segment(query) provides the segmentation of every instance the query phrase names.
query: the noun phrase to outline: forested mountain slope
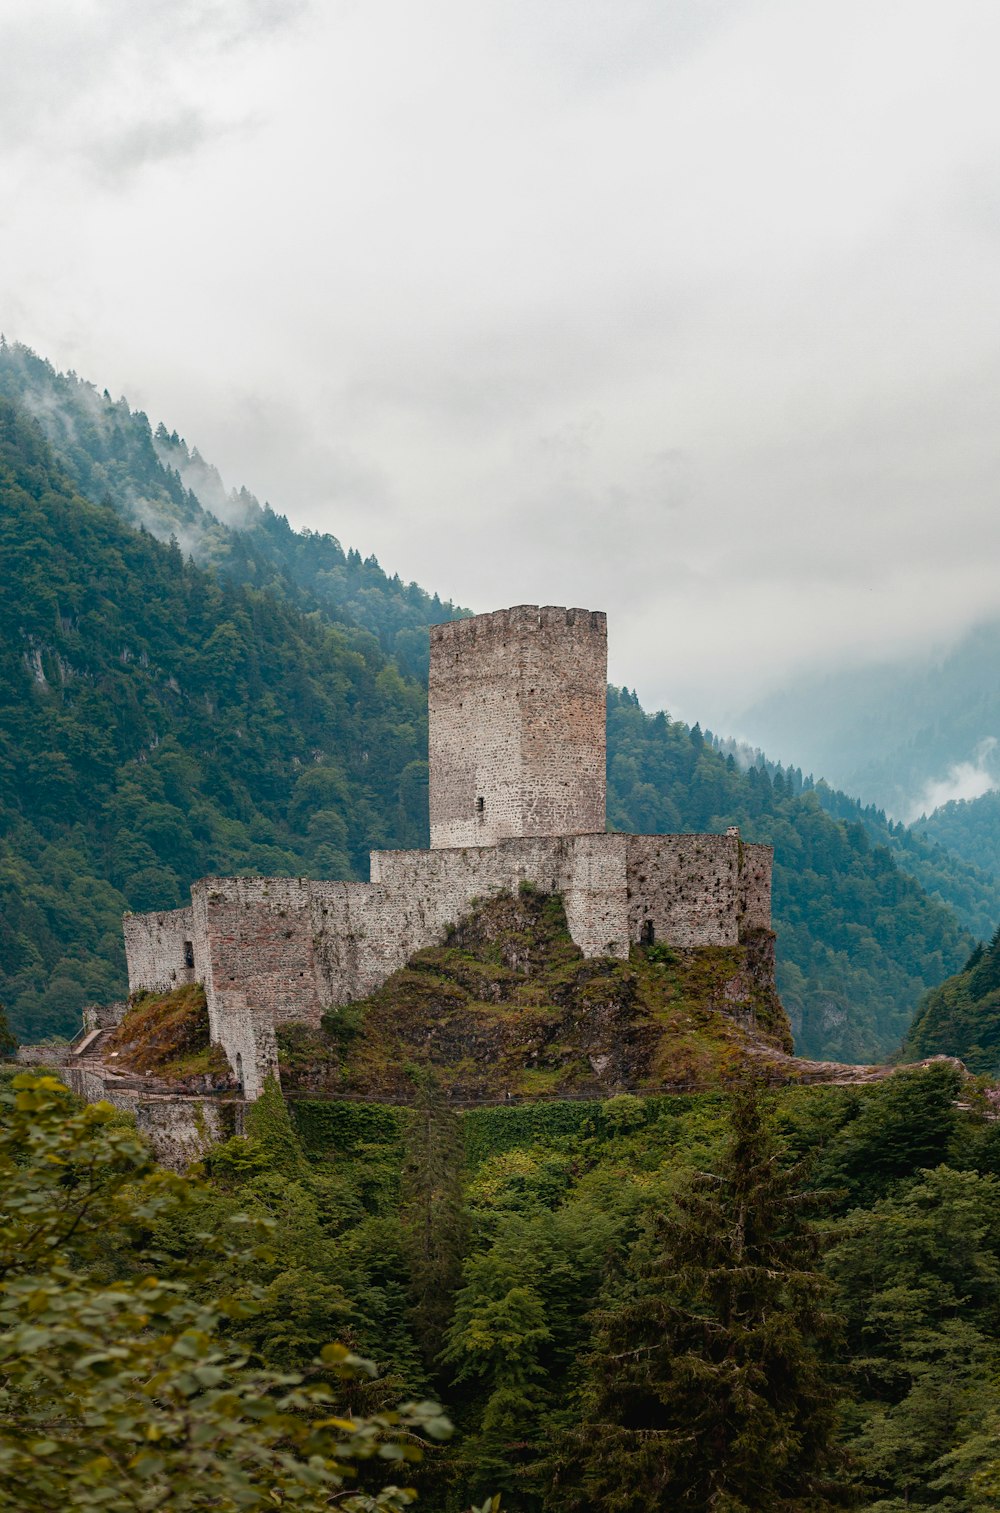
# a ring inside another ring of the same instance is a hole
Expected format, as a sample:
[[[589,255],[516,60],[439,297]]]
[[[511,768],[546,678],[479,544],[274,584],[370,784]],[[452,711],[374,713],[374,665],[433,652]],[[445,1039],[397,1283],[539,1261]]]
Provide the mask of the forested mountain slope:
[[[330,618],[368,629],[408,675],[427,676],[427,626],[463,613],[415,584],[388,577],[374,559],[343,548],[332,534],[294,530],[286,520],[243,488],[228,492],[217,470],[160,423],[154,434],[145,413],[132,411],[124,398],[116,402],[72,373],[60,374],[26,347],[0,341],[0,394],[34,415],[69,479],[86,499],[110,505],[123,519],[165,541],[175,538],[185,556],[192,555],[199,566],[212,566],[231,582],[269,590],[305,610],[320,609]]]
[[[951,853],[959,856],[981,869],[1000,871],[1000,792],[991,791],[975,799],[950,801],[916,822],[911,829],[914,833],[944,847]],[[1000,919],[1000,907],[992,917]],[[984,937],[989,931],[979,931]]]
[[[960,971],[932,990],[921,1001],[906,1041],[906,1054],[921,1058],[939,1054],[958,1056],[975,1072],[996,1075],[1000,1069],[1000,931],[998,927],[989,942],[978,945]]]
[[[185,562],[180,551],[126,525],[109,509],[80,499],[59,471],[34,423],[0,399],[0,547],[5,572],[0,607],[0,991],[21,1034],[72,1030],[83,1002],[120,995],[123,983],[122,910],[176,906],[193,878],[212,870],[345,875],[361,872],[369,846],[425,843],[426,712],[424,690],[402,677],[368,633],[325,625],[262,592],[218,580]]]
[[[366,632],[330,625],[262,591],[220,580],[73,491],[33,423],[4,404],[0,465],[0,529],[6,580],[0,615],[0,992],[21,1035],[72,1031],[81,1004],[122,991],[121,911],[179,905],[192,879],[214,870],[363,876],[369,847],[426,844],[426,708],[424,688],[403,678]],[[864,1060],[897,1045],[921,993],[958,967],[973,944],[949,911],[898,870],[888,850],[871,844],[863,824],[839,825],[812,795],[793,793],[780,774],[744,773],[685,727],[642,712],[631,695],[611,691],[609,730],[609,819],[616,827],[642,831],[720,829],[737,822],[748,838],[772,841],[777,849],[775,905],[781,985],[804,1052]]]

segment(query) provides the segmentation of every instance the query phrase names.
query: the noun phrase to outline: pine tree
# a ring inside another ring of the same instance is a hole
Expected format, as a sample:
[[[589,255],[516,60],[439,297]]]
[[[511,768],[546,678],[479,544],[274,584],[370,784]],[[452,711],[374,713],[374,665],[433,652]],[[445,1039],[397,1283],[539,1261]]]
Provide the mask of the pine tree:
[[[462,1202],[463,1141],[458,1117],[448,1104],[431,1070],[418,1076],[416,1104],[410,1119],[402,1186],[402,1216],[410,1265],[413,1328],[429,1370],[443,1345],[455,1293],[459,1287],[466,1236],[466,1217]]]
[[[816,1269],[820,1240],[806,1218],[817,1199],[802,1190],[802,1173],[780,1165],[778,1146],[756,1090],[747,1082],[732,1093],[730,1141],[714,1173],[694,1173],[669,1214],[660,1215],[629,1256],[614,1309],[597,1314],[580,1424],[565,1436],[553,1458],[553,1507],[601,1513],[647,1513],[648,1508],[669,1508],[672,1513],[812,1513],[836,1501],[835,1402],[828,1364],[837,1330],[828,1311],[828,1283]]]

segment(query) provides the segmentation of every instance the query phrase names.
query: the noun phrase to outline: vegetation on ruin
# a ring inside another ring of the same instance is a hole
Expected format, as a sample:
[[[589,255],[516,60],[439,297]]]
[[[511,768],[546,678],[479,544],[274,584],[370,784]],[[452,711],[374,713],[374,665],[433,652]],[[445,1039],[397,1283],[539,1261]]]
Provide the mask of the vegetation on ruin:
[[[634,948],[630,961],[584,957],[569,935],[561,898],[523,887],[518,895],[501,895],[478,904],[450,930],[442,946],[420,950],[367,1001],[326,1012],[321,1033],[291,1024],[278,1029],[282,1083],[289,1091],[347,1091],[369,1097],[407,1100],[428,1068],[446,1096],[474,1100],[570,1093],[595,1097],[616,1089],[651,1089],[666,1084],[711,1085],[751,1047],[756,1054],[792,1049],[788,1026],[770,978],[765,934],[763,962],[753,946],[668,950],[660,946]]]
[[[123,1020],[102,1041],[101,1056],[111,1070],[136,1072],[179,1088],[186,1084],[224,1088],[232,1082],[232,1075],[224,1051],[210,1042],[208,1012],[204,990],[200,984],[183,985],[168,993],[139,993],[133,996]]]

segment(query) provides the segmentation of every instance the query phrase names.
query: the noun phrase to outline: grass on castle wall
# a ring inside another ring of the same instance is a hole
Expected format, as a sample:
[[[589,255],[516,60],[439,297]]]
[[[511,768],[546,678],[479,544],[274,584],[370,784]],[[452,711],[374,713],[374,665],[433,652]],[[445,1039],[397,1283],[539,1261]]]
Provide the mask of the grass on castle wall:
[[[210,1044],[207,1002],[203,987],[196,983],[182,986],[167,994],[143,993],[135,995],[121,1024],[111,1031],[102,1047],[102,1056],[113,1068],[153,1076],[166,1082],[182,1083],[192,1078],[206,1076],[228,1078],[231,1072],[222,1047]]]

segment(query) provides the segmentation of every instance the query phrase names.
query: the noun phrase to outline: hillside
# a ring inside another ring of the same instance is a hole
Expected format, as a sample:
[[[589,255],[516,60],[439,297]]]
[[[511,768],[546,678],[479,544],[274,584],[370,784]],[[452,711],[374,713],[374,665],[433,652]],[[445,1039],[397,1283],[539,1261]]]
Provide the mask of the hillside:
[[[426,843],[426,695],[419,685],[404,678],[367,632],[307,615],[270,593],[222,580],[75,492],[32,422],[3,406],[0,519],[9,590],[2,604],[0,794],[0,994],[21,1037],[73,1032],[83,1002],[120,996],[124,982],[120,922],[122,910],[175,907],[199,874],[233,871],[364,877],[369,848]],[[791,793],[781,775],[740,771],[686,727],[642,712],[630,694],[609,693],[609,820],[616,828],[653,831],[722,829],[731,823],[777,847],[775,908],[780,988],[803,1053],[849,1060],[876,1060],[899,1044],[919,996],[961,965],[973,944],[951,913],[900,872],[890,852],[872,844],[862,825],[839,825],[810,794]]]
[[[913,833],[941,846],[982,870],[995,869],[995,875],[1000,875],[1000,792],[991,791],[975,799],[950,801],[916,822],[911,828]],[[984,939],[990,934],[989,928],[976,932]],[[994,918],[1000,917],[999,909],[994,911]]]
[[[511,1096],[569,1093],[599,1098],[619,1089],[658,1088],[666,1083],[717,1084],[723,1072],[744,1058],[748,1044],[756,1051],[791,1051],[789,1026],[774,990],[769,937],[736,947],[689,950],[636,947],[627,961],[609,957],[585,959],[569,935],[561,899],[524,886],[517,897],[501,895],[478,905],[452,928],[442,945],[420,951],[367,1001],[327,1012],[321,1032],[288,1025],[278,1031],[283,1088],[301,1093],[349,1094],[395,1102],[412,1096],[414,1069],[429,1066],[447,1096],[498,1101]]]
[[[706,742],[700,731],[645,712],[626,690],[609,694],[609,821],[616,829],[645,831],[722,830],[735,823],[746,839],[775,845],[773,915],[778,937],[778,985],[801,1055],[849,1061],[876,1061],[896,1048],[909,1027],[914,1006],[925,990],[955,969],[973,944],[950,908],[929,896],[915,880],[901,871],[889,847],[874,843],[860,819],[845,824],[828,814],[815,791],[800,791],[780,773],[753,766],[745,771]]]
[[[426,700],[418,684],[404,680],[367,633],[323,624],[258,591],[219,581],[185,561],[179,551],[125,525],[110,509],[81,500],[61,473],[33,423],[0,400],[0,546],[6,574],[0,620],[0,989],[20,1035],[72,1031],[83,1002],[120,996],[123,980],[122,911],[177,905],[192,878],[213,869],[359,876],[370,844],[420,844],[425,838]]]
[[[996,1076],[1000,1069],[1000,932],[998,928],[988,943],[978,945],[960,971],[926,994],[919,1004],[905,1044],[905,1055],[915,1058],[943,1054],[960,1057],[972,1071]]]
[[[7,344],[0,337],[0,394],[35,417],[65,473],[85,499],[110,505],[126,522],[143,528],[162,541],[176,540],[185,556],[192,556],[199,566],[215,568],[226,581],[269,591],[306,611],[320,610],[330,619],[368,629],[408,676],[427,676],[427,627],[464,612],[413,584],[386,576],[375,559],[343,548],[332,534],[293,530],[285,517],[259,502],[246,488],[228,490],[216,469],[161,423],[154,432],[146,415],[72,374],[62,374],[21,344]]]

